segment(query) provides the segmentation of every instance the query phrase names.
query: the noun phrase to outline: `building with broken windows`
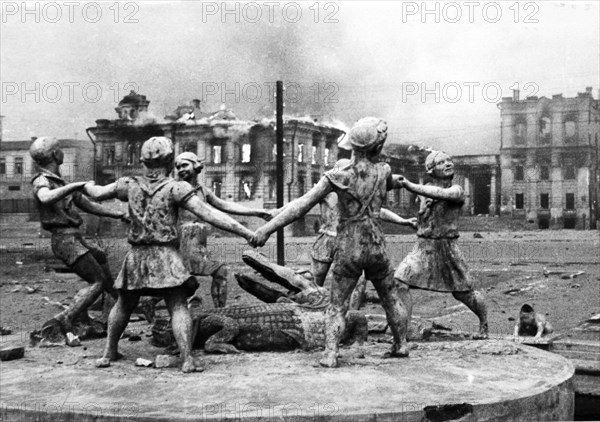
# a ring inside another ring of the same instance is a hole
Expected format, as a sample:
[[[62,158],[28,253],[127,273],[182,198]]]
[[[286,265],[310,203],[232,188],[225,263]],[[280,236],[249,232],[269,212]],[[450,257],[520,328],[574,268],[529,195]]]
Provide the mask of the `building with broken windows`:
[[[339,158],[349,158],[350,151],[338,151],[337,142],[344,132],[339,129],[307,118],[284,117],[284,170],[281,175],[276,172],[275,120],[250,121],[239,119],[231,110],[224,108],[208,113],[201,110],[199,100],[179,107],[172,114],[159,119],[148,111],[149,102],[145,96],[132,92],[117,105],[117,119],[100,119],[87,132],[92,142],[61,140],[65,154],[63,173],[68,181],[96,178],[98,184],[106,184],[126,175],[141,175],[143,170],[140,158],[141,144],[151,136],[168,136],[173,140],[176,152],[193,151],[204,161],[205,167],[200,177],[203,183],[221,198],[257,208],[275,208],[276,179],[284,177],[286,203],[306,193]],[[571,99],[556,94],[551,98],[527,97],[521,101],[518,92],[500,102],[501,134],[499,154],[454,156],[455,182],[464,188],[466,199],[462,215],[481,215],[500,216],[515,222],[517,227],[595,229],[598,218],[599,175],[599,101],[593,98],[591,87]],[[2,213],[34,213],[29,181],[35,169],[28,152],[31,141],[3,142],[0,151],[0,187],[2,198]],[[429,180],[422,167],[429,150],[422,147],[389,143],[379,159],[390,164],[393,172],[404,175],[410,180],[426,184]],[[414,194],[402,189],[388,192],[386,207],[404,216],[414,216],[418,212]],[[319,227],[317,207],[289,230],[294,234],[314,234]],[[258,219],[240,217],[241,221],[252,228],[262,223]],[[115,224],[112,220],[102,219],[100,232],[105,233]],[[389,233],[399,232],[398,226],[386,225]]]
[[[284,170],[282,175],[276,172],[275,120],[250,121],[239,119],[232,111],[223,107],[218,111],[207,113],[200,110],[200,102],[194,99],[189,106],[178,107],[173,114],[162,118],[155,118],[148,111],[149,102],[144,95],[132,92],[121,101],[116,109],[117,120],[100,119],[96,121],[96,126],[86,130],[95,144],[95,176],[99,184],[109,183],[122,176],[142,174],[143,167],[140,161],[141,144],[151,136],[167,136],[173,140],[176,154],[186,151],[195,152],[206,165],[200,176],[202,182],[219,197],[230,201],[243,202],[247,207],[262,208],[274,208],[276,204],[276,182],[279,177],[284,177],[286,203],[306,193],[338,159],[337,142],[344,132],[334,127],[308,119],[284,116]],[[313,218],[309,216],[307,220],[299,222],[292,230],[296,233],[303,233],[308,224],[312,228]],[[240,220],[253,226],[261,221],[241,217]]]
[[[536,222],[540,228],[594,228],[598,215],[598,173],[599,101],[593,98],[592,88],[588,87],[585,91],[572,98],[566,98],[559,94],[551,98],[530,96],[521,101],[517,90],[512,97],[505,97],[499,105],[501,116],[501,145],[500,149],[501,201],[500,208],[503,214]]]

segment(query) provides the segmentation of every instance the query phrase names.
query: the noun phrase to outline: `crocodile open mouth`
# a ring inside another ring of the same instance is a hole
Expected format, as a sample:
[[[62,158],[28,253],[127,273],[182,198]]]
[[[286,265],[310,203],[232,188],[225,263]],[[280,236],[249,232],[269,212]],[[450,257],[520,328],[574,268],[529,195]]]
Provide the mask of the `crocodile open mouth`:
[[[276,289],[270,287],[259,281],[257,276],[252,274],[241,274],[235,273],[234,275],[238,283],[242,289],[259,299],[263,302],[268,303],[276,303],[280,297],[287,297],[284,293]]]
[[[298,293],[302,290],[288,282],[289,278],[295,274],[293,270],[271,263],[265,255],[252,251],[245,251],[242,255],[242,260],[248,265],[269,281],[280,285],[295,293]]]

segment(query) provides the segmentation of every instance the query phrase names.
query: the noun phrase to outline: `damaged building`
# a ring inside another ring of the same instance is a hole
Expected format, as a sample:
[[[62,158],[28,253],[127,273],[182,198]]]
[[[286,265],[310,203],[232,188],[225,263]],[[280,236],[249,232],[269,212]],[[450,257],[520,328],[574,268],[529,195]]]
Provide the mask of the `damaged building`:
[[[345,132],[332,126],[307,118],[284,117],[284,172],[282,176],[276,172],[275,124],[274,120],[251,121],[239,119],[232,110],[222,107],[217,111],[208,113],[201,111],[199,100],[194,100],[188,105],[178,107],[173,114],[160,119],[153,117],[148,110],[149,102],[144,95],[133,92],[123,98],[116,108],[117,120],[100,119],[96,121],[96,126],[86,130],[95,144],[95,178],[99,184],[110,183],[122,176],[143,174],[143,167],[140,158],[141,147],[144,141],[152,136],[167,136],[173,140],[176,154],[186,151],[194,152],[204,161],[205,167],[200,177],[201,181],[219,197],[226,200],[240,202],[251,208],[276,208],[276,180],[283,176],[285,183],[285,203],[305,194],[338,159],[337,141]],[[296,234],[312,233],[317,216],[313,212],[304,219],[295,224],[291,230]],[[256,219],[240,217],[239,220],[253,228],[261,222]]]
[[[596,229],[599,219],[598,202],[600,183],[599,161],[600,157],[599,145],[600,119],[599,100],[593,98],[591,86],[574,97],[567,98],[558,93],[551,98],[530,96],[521,100],[517,90],[512,97],[504,97],[499,105],[501,121],[501,134],[499,154],[454,155],[453,159],[455,166],[455,183],[463,187],[465,193],[464,216],[501,216],[508,227],[551,229],[569,228],[574,229]],[[409,180],[421,183],[428,183],[428,177],[423,170],[423,165],[429,150],[414,146],[389,144],[384,150],[381,159],[389,163],[394,173],[406,175]],[[416,214],[415,195],[404,190],[388,192],[387,207],[403,216]]]
[[[157,118],[147,110],[150,103],[144,95],[131,92],[116,106],[117,119],[96,119],[96,126],[86,129],[91,141],[60,140],[66,155],[62,171],[68,181],[94,178],[98,184],[107,184],[122,176],[143,174],[140,152],[143,142],[152,136],[168,136],[173,140],[176,152],[193,151],[205,162],[200,180],[219,197],[255,208],[276,208],[276,179],[284,178],[284,204],[306,193],[339,158],[349,158],[350,151],[338,150],[337,143],[344,131],[310,118],[284,117],[284,171],[281,175],[276,172],[275,119],[256,121],[239,119],[233,111],[224,107],[214,112],[204,112],[198,99],[178,107],[168,116]],[[465,189],[465,198],[462,223],[466,230],[477,228],[477,221],[468,216],[498,216],[506,229],[553,228],[597,229],[599,184],[599,101],[593,98],[591,87],[574,97],[566,98],[561,95],[520,99],[518,92],[499,103],[501,126],[498,154],[454,155],[455,182]],[[36,219],[30,189],[30,179],[35,170],[28,153],[30,141],[3,142],[0,151],[0,186],[2,199],[1,216],[20,214]],[[429,150],[418,146],[394,144],[391,138],[379,159],[390,164],[393,172],[418,183],[426,183],[430,180],[422,169]],[[414,216],[418,211],[414,194],[402,189],[389,191],[386,207],[403,216]],[[319,229],[318,206],[287,230],[290,235],[312,235]],[[100,234],[116,234],[124,228],[110,219],[92,220],[88,232]],[[263,222],[255,218],[240,217],[241,222],[253,229]],[[385,224],[386,233],[410,232],[396,226]]]
[[[599,101],[593,98],[591,86],[575,97],[566,98],[559,94],[551,98],[530,96],[523,100],[519,99],[519,91],[515,91],[513,97],[505,97],[499,105],[501,120],[500,170],[501,176],[501,210],[503,214],[537,223],[539,228],[595,228],[598,217],[598,173]]]

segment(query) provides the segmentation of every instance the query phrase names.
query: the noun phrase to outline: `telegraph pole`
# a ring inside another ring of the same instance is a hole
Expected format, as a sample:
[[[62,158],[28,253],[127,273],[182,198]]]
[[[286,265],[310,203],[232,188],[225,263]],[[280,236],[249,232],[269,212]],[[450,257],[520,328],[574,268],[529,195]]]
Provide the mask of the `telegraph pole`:
[[[283,141],[284,136],[283,111],[284,107],[283,102],[283,81],[276,81],[276,149],[277,153],[276,160],[276,167],[277,179],[276,188],[277,208],[281,208],[284,203],[284,165],[283,156],[284,152]],[[282,228],[277,231],[277,261],[278,265],[285,265],[284,242],[284,229]]]

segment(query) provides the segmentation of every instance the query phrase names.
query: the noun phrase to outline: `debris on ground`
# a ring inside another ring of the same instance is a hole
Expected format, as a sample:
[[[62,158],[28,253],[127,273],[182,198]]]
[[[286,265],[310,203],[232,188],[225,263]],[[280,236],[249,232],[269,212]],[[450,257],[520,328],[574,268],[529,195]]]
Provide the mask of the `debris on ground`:
[[[527,291],[532,290],[533,287],[531,286],[525,286],[527,287],[519,288],[515,288],[504,291],[503,293],[509,295],[514,295],[514,294],[523,292]]]
[[[57,301],[54,301],[50,300],[50,298],[46,296],[43,296],[42,299],[43,300],[49,305],[52,305],[60,307],[62,309],[66,309],[69,307]]]
[[[152,367],[154,364],[154,362],[150,360],[142,358],[137,358],[135,362],[135,366],[142,367]]]
[[[25,350],[24,346],[7,346],[0,349],[0,361],[8,361],[13,360],[20,359],[24,357],[24,350]]]
[[[66,335],[66,344],[71,347],[76,347],[81,346],[81,342],[79,337],[70,332],[69,331]]]
[[[577,271],[576,273],[566,274],[561,277],[561,279],[572,279],[576,278],[581,275],[585,274],[585,271]]]
[[[547,270],[546,266],[545,268],[544,266],[542,272],[544,276],[544,277],[548,278],[548,276],[553,275],[561,275],[565,274],[566,271],[562,270]]]
[[[452,331],[452,328],[446,326],[440,323],[434,321],[432,324],[432,328],[436,330],[448,331]]]
[[[155,368],[173,368],[178,366],[179,364],[179,358],[174,356],[168,355],[157,355],[154,364]]]
[[[368,314],[364,316],[367,318],[368,325],[368,329],[369,333],[383,333],[387,330],[388,324],[387,319],[385,315],[375,314]]]

